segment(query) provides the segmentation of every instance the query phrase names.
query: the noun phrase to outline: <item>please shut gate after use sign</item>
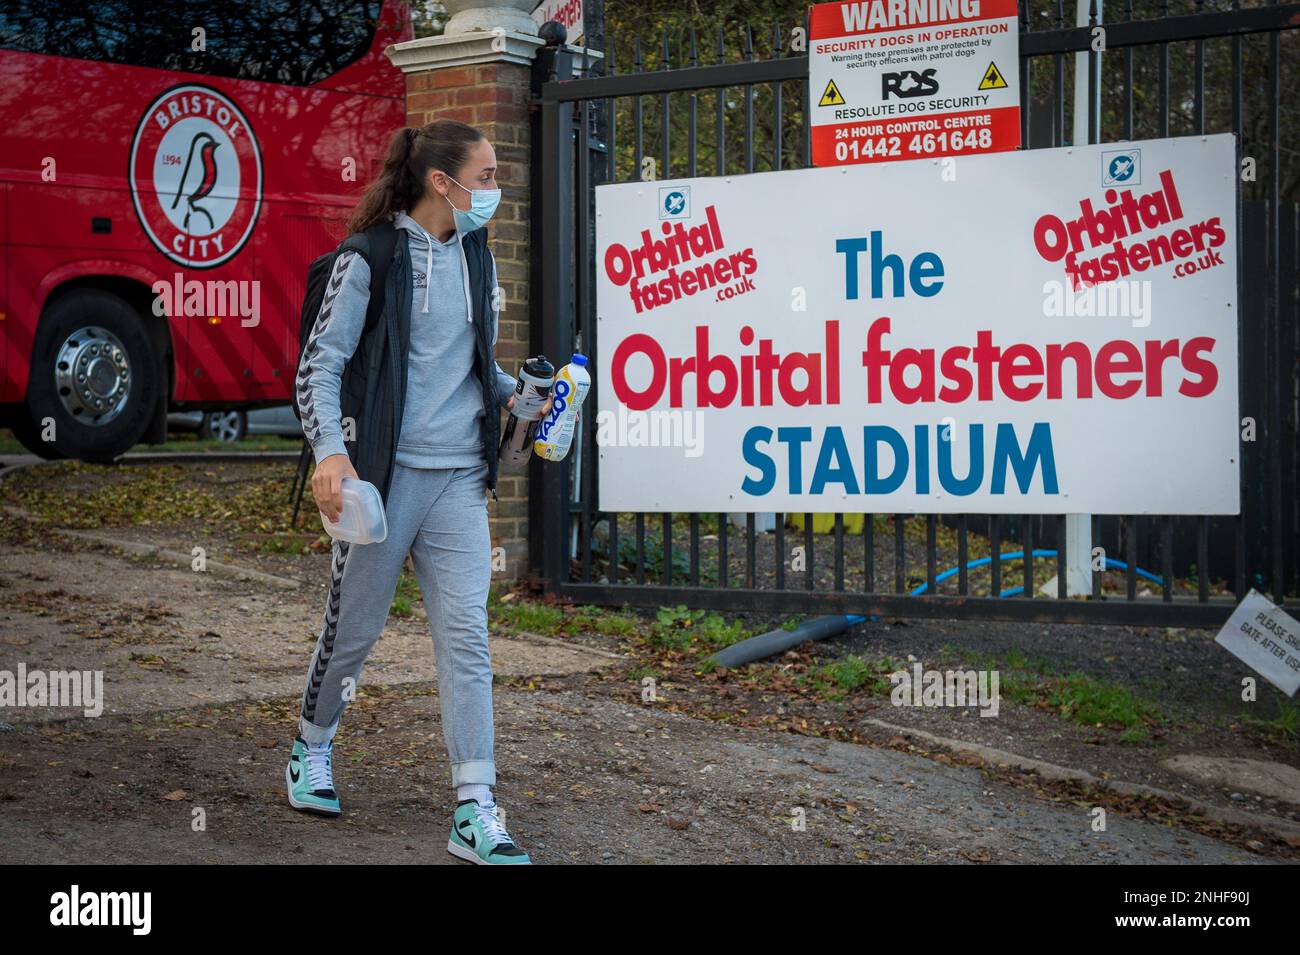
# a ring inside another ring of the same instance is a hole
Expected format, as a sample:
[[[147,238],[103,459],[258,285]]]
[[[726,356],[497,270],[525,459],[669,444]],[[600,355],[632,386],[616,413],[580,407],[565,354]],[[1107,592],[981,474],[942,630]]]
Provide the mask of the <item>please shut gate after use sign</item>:
[[[810,7],[809,62],[812,162],[824,166],[976,154],[1016,149],[1020,144],[1020,120],[1017,4],[1015,0],[847,0]]]

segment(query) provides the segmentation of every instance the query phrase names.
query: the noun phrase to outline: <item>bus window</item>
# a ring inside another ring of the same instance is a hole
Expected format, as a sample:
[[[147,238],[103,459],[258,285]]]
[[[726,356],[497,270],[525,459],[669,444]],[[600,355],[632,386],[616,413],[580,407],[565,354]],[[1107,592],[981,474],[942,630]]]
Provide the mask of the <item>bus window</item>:
[[[381,0],[125,0],[8,0],[0,6],[0,49],[292,85],[318,85],[367,53],[373,40],[381,9]],[[198,27],[203,30],[204,50],[193,51]]]

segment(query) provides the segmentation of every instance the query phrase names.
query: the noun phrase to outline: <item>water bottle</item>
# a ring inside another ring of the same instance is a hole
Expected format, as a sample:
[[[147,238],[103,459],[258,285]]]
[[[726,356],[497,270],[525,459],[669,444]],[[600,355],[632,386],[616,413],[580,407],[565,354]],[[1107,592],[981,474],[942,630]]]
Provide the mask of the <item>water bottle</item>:
[[[357,544],[377,543],[384,540],[387,535],[386,515],[382,497],[375,485],[367,481],[345,477],[341,481],[342,508],[337,523],[331,522],[322,511],[320,517],[325,530],[331,537]]]
[[[507,420],[499,450],[499,456],[503,463],[513,465],[523,464],[531,454],[537,423],[542,418],[542,410],[550,392],[555,375],[555,368],[543,355],[528,359],[522,366],[515,385],[515,402]]]
[[[550,412],[538,425],[536,439],[533,446],[535,454],[547,460],[560,461],[567,457],[577,426],[579,408],[589,389],[591,381],[587,369],[587,357],[580,354],[574,354],[571,362],[563,367],[556,376],[552,389],[553,404]]]

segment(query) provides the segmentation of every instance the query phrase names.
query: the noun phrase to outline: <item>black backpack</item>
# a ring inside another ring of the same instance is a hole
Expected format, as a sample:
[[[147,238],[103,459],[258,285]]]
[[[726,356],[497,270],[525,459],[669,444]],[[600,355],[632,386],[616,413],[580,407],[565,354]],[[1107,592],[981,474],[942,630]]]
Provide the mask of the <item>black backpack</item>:
[[[351,235],[331,251],[313,260],[308,268],[306,286],[300,318],[298,360],[295,366],[295,379],[300,368],[306,344],[319,313],[326,287],[338,256],[345,251],[354,250],[364,257],[370,267],[370,293],[364,329],[369,330],[380,320],[384,304],[387,275],[396,246],[397,230],[393,223],[384,221],[373,225],[362,232]],[[296,417],[301,417],[296,397],[290,403]]]

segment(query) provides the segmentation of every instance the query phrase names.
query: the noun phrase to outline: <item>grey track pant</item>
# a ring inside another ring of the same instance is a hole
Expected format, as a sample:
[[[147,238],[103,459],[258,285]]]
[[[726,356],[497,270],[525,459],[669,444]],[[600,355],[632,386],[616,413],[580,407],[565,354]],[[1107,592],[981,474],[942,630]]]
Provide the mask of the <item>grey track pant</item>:
[[[452,771],[452,785],[495,784],[492,674],[487,634],[487,600],[491,571],[491,548],[486,499],[487,463],[472,467],[422,470],[395,464],[386,509],[388,532],[385,541],[362,545],[334,540],[330,584],[322,628],[311,662],[302,703],[299,732],[309,744],[332,740],[347,702],[353,698],[363,664],[385,624],[405,557],[410,553],[426,610],[434,647],[443,732]]]

